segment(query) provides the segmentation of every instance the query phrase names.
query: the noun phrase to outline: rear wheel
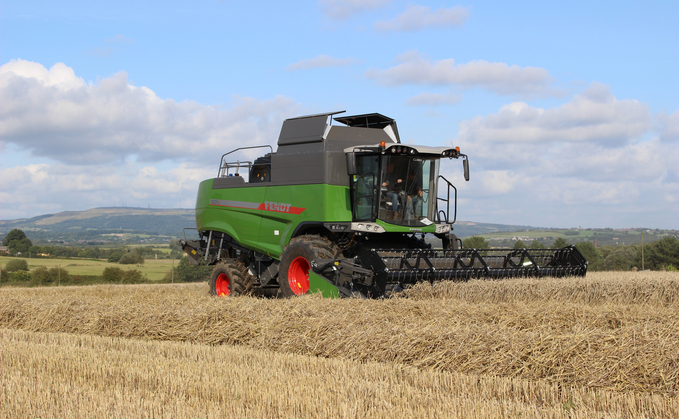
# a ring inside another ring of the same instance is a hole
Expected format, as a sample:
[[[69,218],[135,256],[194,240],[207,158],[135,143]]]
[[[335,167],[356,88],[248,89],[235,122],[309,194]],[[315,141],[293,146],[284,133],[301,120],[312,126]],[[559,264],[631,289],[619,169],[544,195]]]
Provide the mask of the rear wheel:
[[[337,246],[327,239],[319,236],[301,236],[291,240],[281,256],[281,260],[279,272],[279,281],[281,294],[286,297],[306,294],[309,290],[309,273],[311,260],[320,259],[331,259],[336,257],[339,253]]]
[[[215,295],[220,297],[229,296],[248,295],[252,293],[253,289],[253,279],[245,267],[240,261],[234,260],[226,260],[215,265],[209,280],[210,294]]]

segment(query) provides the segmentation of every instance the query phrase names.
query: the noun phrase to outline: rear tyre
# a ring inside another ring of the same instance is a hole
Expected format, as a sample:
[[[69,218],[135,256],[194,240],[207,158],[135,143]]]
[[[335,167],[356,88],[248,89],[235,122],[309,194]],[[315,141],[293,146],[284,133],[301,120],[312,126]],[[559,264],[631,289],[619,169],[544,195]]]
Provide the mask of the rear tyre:
[[[245,266],[239,261],[230,259],[223,261],[215,265],[209,280],[210,294],[215,296],[224,297],[229,296],[248,295],[252,294],[253,288],[252,276],[248,272]]]
[[[309,273],[311,260],[320,259],[332,259],[339,255],[339,250],[337,246],[327,239],[319,236],[306,235],[292,239],[285,249],[281,256],[279,275],[280,292],[285,297],[291,297],[308,293],[309,289]]]

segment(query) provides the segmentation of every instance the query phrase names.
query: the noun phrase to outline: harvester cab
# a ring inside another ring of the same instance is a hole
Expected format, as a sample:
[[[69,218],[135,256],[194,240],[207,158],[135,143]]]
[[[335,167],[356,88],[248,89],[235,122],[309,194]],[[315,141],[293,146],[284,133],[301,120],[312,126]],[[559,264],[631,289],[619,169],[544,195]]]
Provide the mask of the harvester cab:
[[[221,159],[217,177],[200,182],[196,204],[196,225],[200,239],[183,241],[183,247],[193,262],[215,265],[210,280],[211,293],[219,296],[253,293],[289,296],[320,292],[327,296],[381,297],[420,281],[490,277],[585,274],[586,262],[574,247],[537,255],[529,252],[461,249],[461,243],[452,232],[457,215],[457,188],[439,173],[441,161],[463,158],[464,179],[469,180],[469,159],[456,148],[420,146],[401,143],[395,120],[376,113],[341,117],[334,112],[287,119],[283,124],[275,153],[271,146],[242,147],[224,154]],[[268,148],[266,154],[251,161],[233,158],[260,148]],[[434,236],[440,240],[441,248],[431,249]]]
[[[350,203],[352,211],[352,230],[358,233],[391,232],[431,232],[445,238],[444,233],[449,233],[457,215],[453,213],[453,221],[449,221],[450,205],[450,189],[456,190],[452,184],[439,174],[440,161],[444,158],[449,159],[463,157],[467,163],[467,156],[460,153],[459,148],[432,147],[401,144],[395,121],[378,114],[349,117],[334,119],[350,127],[369,127],[382,129],[390,141],[381,140],[378,144],[368,145],[358,145],[345,148],[346,165],[350,188]],[[446,198],[438,198],[438,188],[442,181],[448,188]],[[466,179],[469,179],[468,164],[465,164]],[[445,206],[438,207],[440,202],[445,202]]]

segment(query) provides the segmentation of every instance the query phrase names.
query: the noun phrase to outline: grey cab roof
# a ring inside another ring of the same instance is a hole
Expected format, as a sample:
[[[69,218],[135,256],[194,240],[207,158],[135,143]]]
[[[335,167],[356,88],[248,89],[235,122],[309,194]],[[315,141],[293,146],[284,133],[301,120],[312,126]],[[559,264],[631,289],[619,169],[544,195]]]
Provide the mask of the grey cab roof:
[[[392,145],[387,145],[385,149],[388,150],[393,147],[407,147],[412,148],[416,150],[418,154],[433,155],[441,155],[445,151],[454,149],[450,147],[434,147],[421,145],[403,144],[390,144]],[[344,149],[344,153],[353,152],[363,147],[377,148],[380,144],[371,144],[369,145],[348,147]]]

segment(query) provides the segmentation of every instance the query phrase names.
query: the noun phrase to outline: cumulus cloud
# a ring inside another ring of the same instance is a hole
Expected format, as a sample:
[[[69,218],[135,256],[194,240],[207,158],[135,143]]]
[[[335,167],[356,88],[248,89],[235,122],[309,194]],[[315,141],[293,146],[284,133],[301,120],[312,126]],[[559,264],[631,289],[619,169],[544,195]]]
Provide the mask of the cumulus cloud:
[[[359,13],[380,8],[392,2],[392,0],[319,0],[319,5],[325,14],[334,19],[345,20]]]
[[[473,182],[459,184],[460,193],[466,201],[461,217],[465,220],[465,212],[496,222],[548,226],[579,226],[586,220],[590,227],[611,226],[611,220],[616,220],[614,227],[653,226],[675,227],[679,200],[679,147],[661,137],[673,129],[672,115],[660,118],[665,123],[659,127],[653,125],[653,118],[647,106],[635,100],[616,98],[605,84],[592,83],[587,89],[562,105],[546,109],[532,107],[525,103],[517,102],[502,107],[497,113],[462,122],[455,143],[470,156]],[[459,167],[443,168],[444,176],[459,178]],[[524,208],[541,208],[526,221]]]
[[[529,97],[539,96],[541,97],[559,95],[563,93],[553,86],[554,79],[546,69],[535,67],[521,67],[500,62],[490,62],[482,60],[477,60],[462,64],[456,64],[455,59],[447,59],[436,61],[430,60],[417,51],[409,51],[397,57],[398,64],[390,68],[384,70],[372,67],[366,71],[366,76],[377,83],[387,86],[394,86],[411,84],[439,86],[443,85],[458,86],[462,88],[482,88],[501,95],[517,95]]]
[[[47,157],[70,164],[95,164],[120,162],[131,156],[143,161],[156,162],[168,159],[180,159],[190,156],[210,156],[245,143],[275,143],[283,119],[298,112],[299,106],[290,99],[279,97],[261,101],[249,98],[236,98],[233,108],[203,105],[192,101],[177,102],[171,99],[160,99],[150,88],[133,86],[128,82],[126,73],[121,72],[93,83],[87,83],[69,67],[62,63],[55,64],[49,70],[40,64],[22,60],[13,60],[0,67],[0,137],[2,141],[30,151],[35,156]]]
[[[124,72],[90,83],[77,76],[71,68],[60,62],[48,69],[39,64],[22,60],[14,60],[0,67],[0,149],[3,153],[0,174],[4,186],[0,190],[0,219],[19,218],[66,210],[118,205],[164,208],[192,208],[199,181],[216,175],[221,155],[238,147],[276,143],[282,120],[300,114],[300,106],[291,99],[283,97],[261,100],[240,97],[235,99],[230,107],[210,106],[190,101],[180,102],[159,98],[151,89],[130,85]],[[240,159],[251,159],[266,152],[255,150]]]
[[[394,31],[411,32],[429,28],[460,27],[469,17],[469,11],[465,8],[460,6],[456,6],[449,8],[442,7],[436,10],[432,10],[428,7],[424,6],[413,6],[392,20],[376,22],[374,26],[377,30],[384,31]]]
[[[85,166],[56,164],[33,164],[0,169],[0,176],[8,186],[0,191],[0,200],[11,205],[4,205],[0,213],[1,219],[23,218],[41,214],[58,212],[67,209],[85,209],[99,207],[119,206],[165,208],[191,208],[195,200],[195,192],[200,181],[215,175],[216,165],[198,167],[182,163],[168,170],[160,170],[152,166],[140,166],[134,163],[127,163],[121,166]]]
[[[309,69],[327,67],[338,67],[347,66],[356,63],[358,60],[351,58],[337,58],[326,55],[319,55],[310,59],[303,59],[291,64],[287,68],[288,71],[292,71]]]
[[[504,106],[495,114],[475,118],[460,124],[459,138],[463,140],[469,139],[475,141],[497,143],[506,143],[593,142],[615,146],[624,145],[639,137],[650,129],[652,120],[647,106],[635,100],[619,100],[612,95],[609,87],[600,83],[593,83],[581,94],[576,96],[569,102],[558,107],[549,109],[535,108],[523,102],[515,102]]]
[[[659,120],[661,127],[661,132],[660,137],[663,141],[672,142],[679,142],[679,110],[669,115],[660,115]]]

